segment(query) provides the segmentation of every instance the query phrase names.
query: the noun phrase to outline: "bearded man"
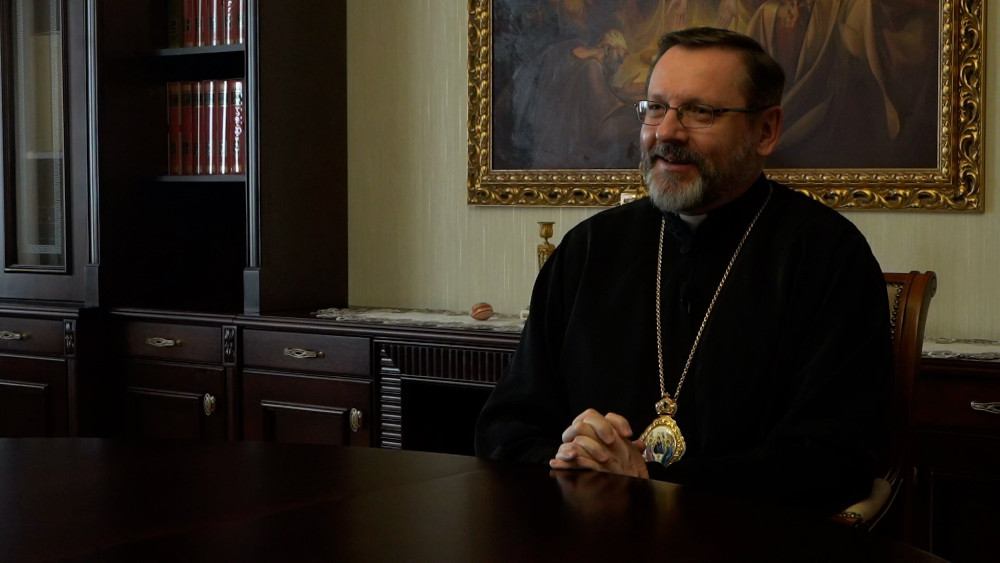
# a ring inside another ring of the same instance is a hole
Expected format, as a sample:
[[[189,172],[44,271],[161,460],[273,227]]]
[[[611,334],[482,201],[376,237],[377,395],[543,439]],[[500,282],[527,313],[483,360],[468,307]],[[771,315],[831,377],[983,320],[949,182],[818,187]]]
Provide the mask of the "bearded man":
[[[665,34],[650,73],[646,98],[635,105],[641,125],[642,169],[650,196],[597,214],[570,230],[539,273],[530,302],[531,313],[514,359],[484,407],[477,425],[476,454],[486,457],[549,464],[552,468],[598,470],[728,491],[761,495],[821,515],[832,515],[866,496],[882,470],[888,439],[889,376],[892,360],[888,305],[881,269],[862,234],[839,213],[764,177],[764,160],[778,146],[782,121],[781,96],[784,79],[780,66],[752,39],[723,29],[697,28]]]

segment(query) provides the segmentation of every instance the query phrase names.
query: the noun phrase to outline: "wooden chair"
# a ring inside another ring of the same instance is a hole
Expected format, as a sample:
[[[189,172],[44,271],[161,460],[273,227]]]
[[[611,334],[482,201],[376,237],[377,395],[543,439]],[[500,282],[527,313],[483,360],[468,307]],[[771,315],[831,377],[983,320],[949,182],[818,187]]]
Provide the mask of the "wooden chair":
[[[870,496],[846,509],[834,519],[853,526],[870,530],[884,518],[904,487],[905,481],[906,446],[908,439],[909,417],[909,401],[915,376],[920,364],[925,325],[930,302],[936,291],[936,274],[932,271],[922,273],[913,271],[909,273],[884,273],[889,301],[894,353],[894,365],[891,412],[892,444],[887,472],[884,477],[875,479]]]

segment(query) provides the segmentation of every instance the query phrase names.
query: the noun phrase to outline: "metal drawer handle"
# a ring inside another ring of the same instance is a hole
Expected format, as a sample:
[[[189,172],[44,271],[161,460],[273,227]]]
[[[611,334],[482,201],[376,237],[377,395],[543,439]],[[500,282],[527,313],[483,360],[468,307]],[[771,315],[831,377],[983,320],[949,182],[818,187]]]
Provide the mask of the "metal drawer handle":
[[[159,337],[150,337],[146,339],[145,343],[152,346],[161,348],[170,347],[179,347],[182,343],[182,339],[170,339]]]
[[[992,414],[1000,414],[1000,402],[977,402],[973,401],[971,404],[971,408],[974,410]]]
[[[0,331],[0,340],[24,340],[29,338],[29,335],[26,333],[21,333],[6,331]]]
[[[317,351],[295,348],[284,348],[284,355],[297,359],[323,358],[325,355],[323,351]]]
[[[205,393],[202,398],[202,403],[204,414],[207,416],[209,416],[215,412],[216,408],[216,398],[212,395],[208,393]]]
[[[363,423],[363,412],[355,408],[352,408],[349,414],[349,422],[351,431],[355,433],[359,431]]]

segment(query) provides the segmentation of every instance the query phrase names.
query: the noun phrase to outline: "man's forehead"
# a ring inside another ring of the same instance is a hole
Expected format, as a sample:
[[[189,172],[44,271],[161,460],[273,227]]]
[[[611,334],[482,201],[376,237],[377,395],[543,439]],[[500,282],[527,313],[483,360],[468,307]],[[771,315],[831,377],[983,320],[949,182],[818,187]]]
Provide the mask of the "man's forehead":
[[[741,96],[741,82],[745,75],[745,69],[740,55],[735,51],[719,48],[689,48],[681,46],[676,46],[667,50],[658,60],[652,70],[647,90],[650,97],[679,96],[714,97]]]

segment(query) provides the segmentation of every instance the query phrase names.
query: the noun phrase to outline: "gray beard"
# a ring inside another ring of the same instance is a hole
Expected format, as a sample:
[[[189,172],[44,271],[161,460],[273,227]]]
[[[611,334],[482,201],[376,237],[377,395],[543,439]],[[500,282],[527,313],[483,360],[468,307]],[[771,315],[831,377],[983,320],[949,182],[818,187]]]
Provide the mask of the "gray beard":
[[[752,142],[749,141],[742,145],[727,159],[721,162],[718,168],[710,167],[701,156],[683,147],[673,147],[661,144],[654,147],[652,151],[643,154],[641,166],[650,201],[663,212],[686,213],[705,207],[722,198],[743,180],[748,170],[755,166]],[[700,174],[692,180],[683,183],[672,174],[655,170],[653,166],[653,156],[663,156],[670,153],[679,154],[696,165]]]
[[[682,183],[668,175],[662,174],[648,169],[644,176],[645,183],[648,188],[650,201],[659,209],[664,212],[682,213],[698,207],[707,202],[706,185],[705,178],[701,175],[689,182]]]

